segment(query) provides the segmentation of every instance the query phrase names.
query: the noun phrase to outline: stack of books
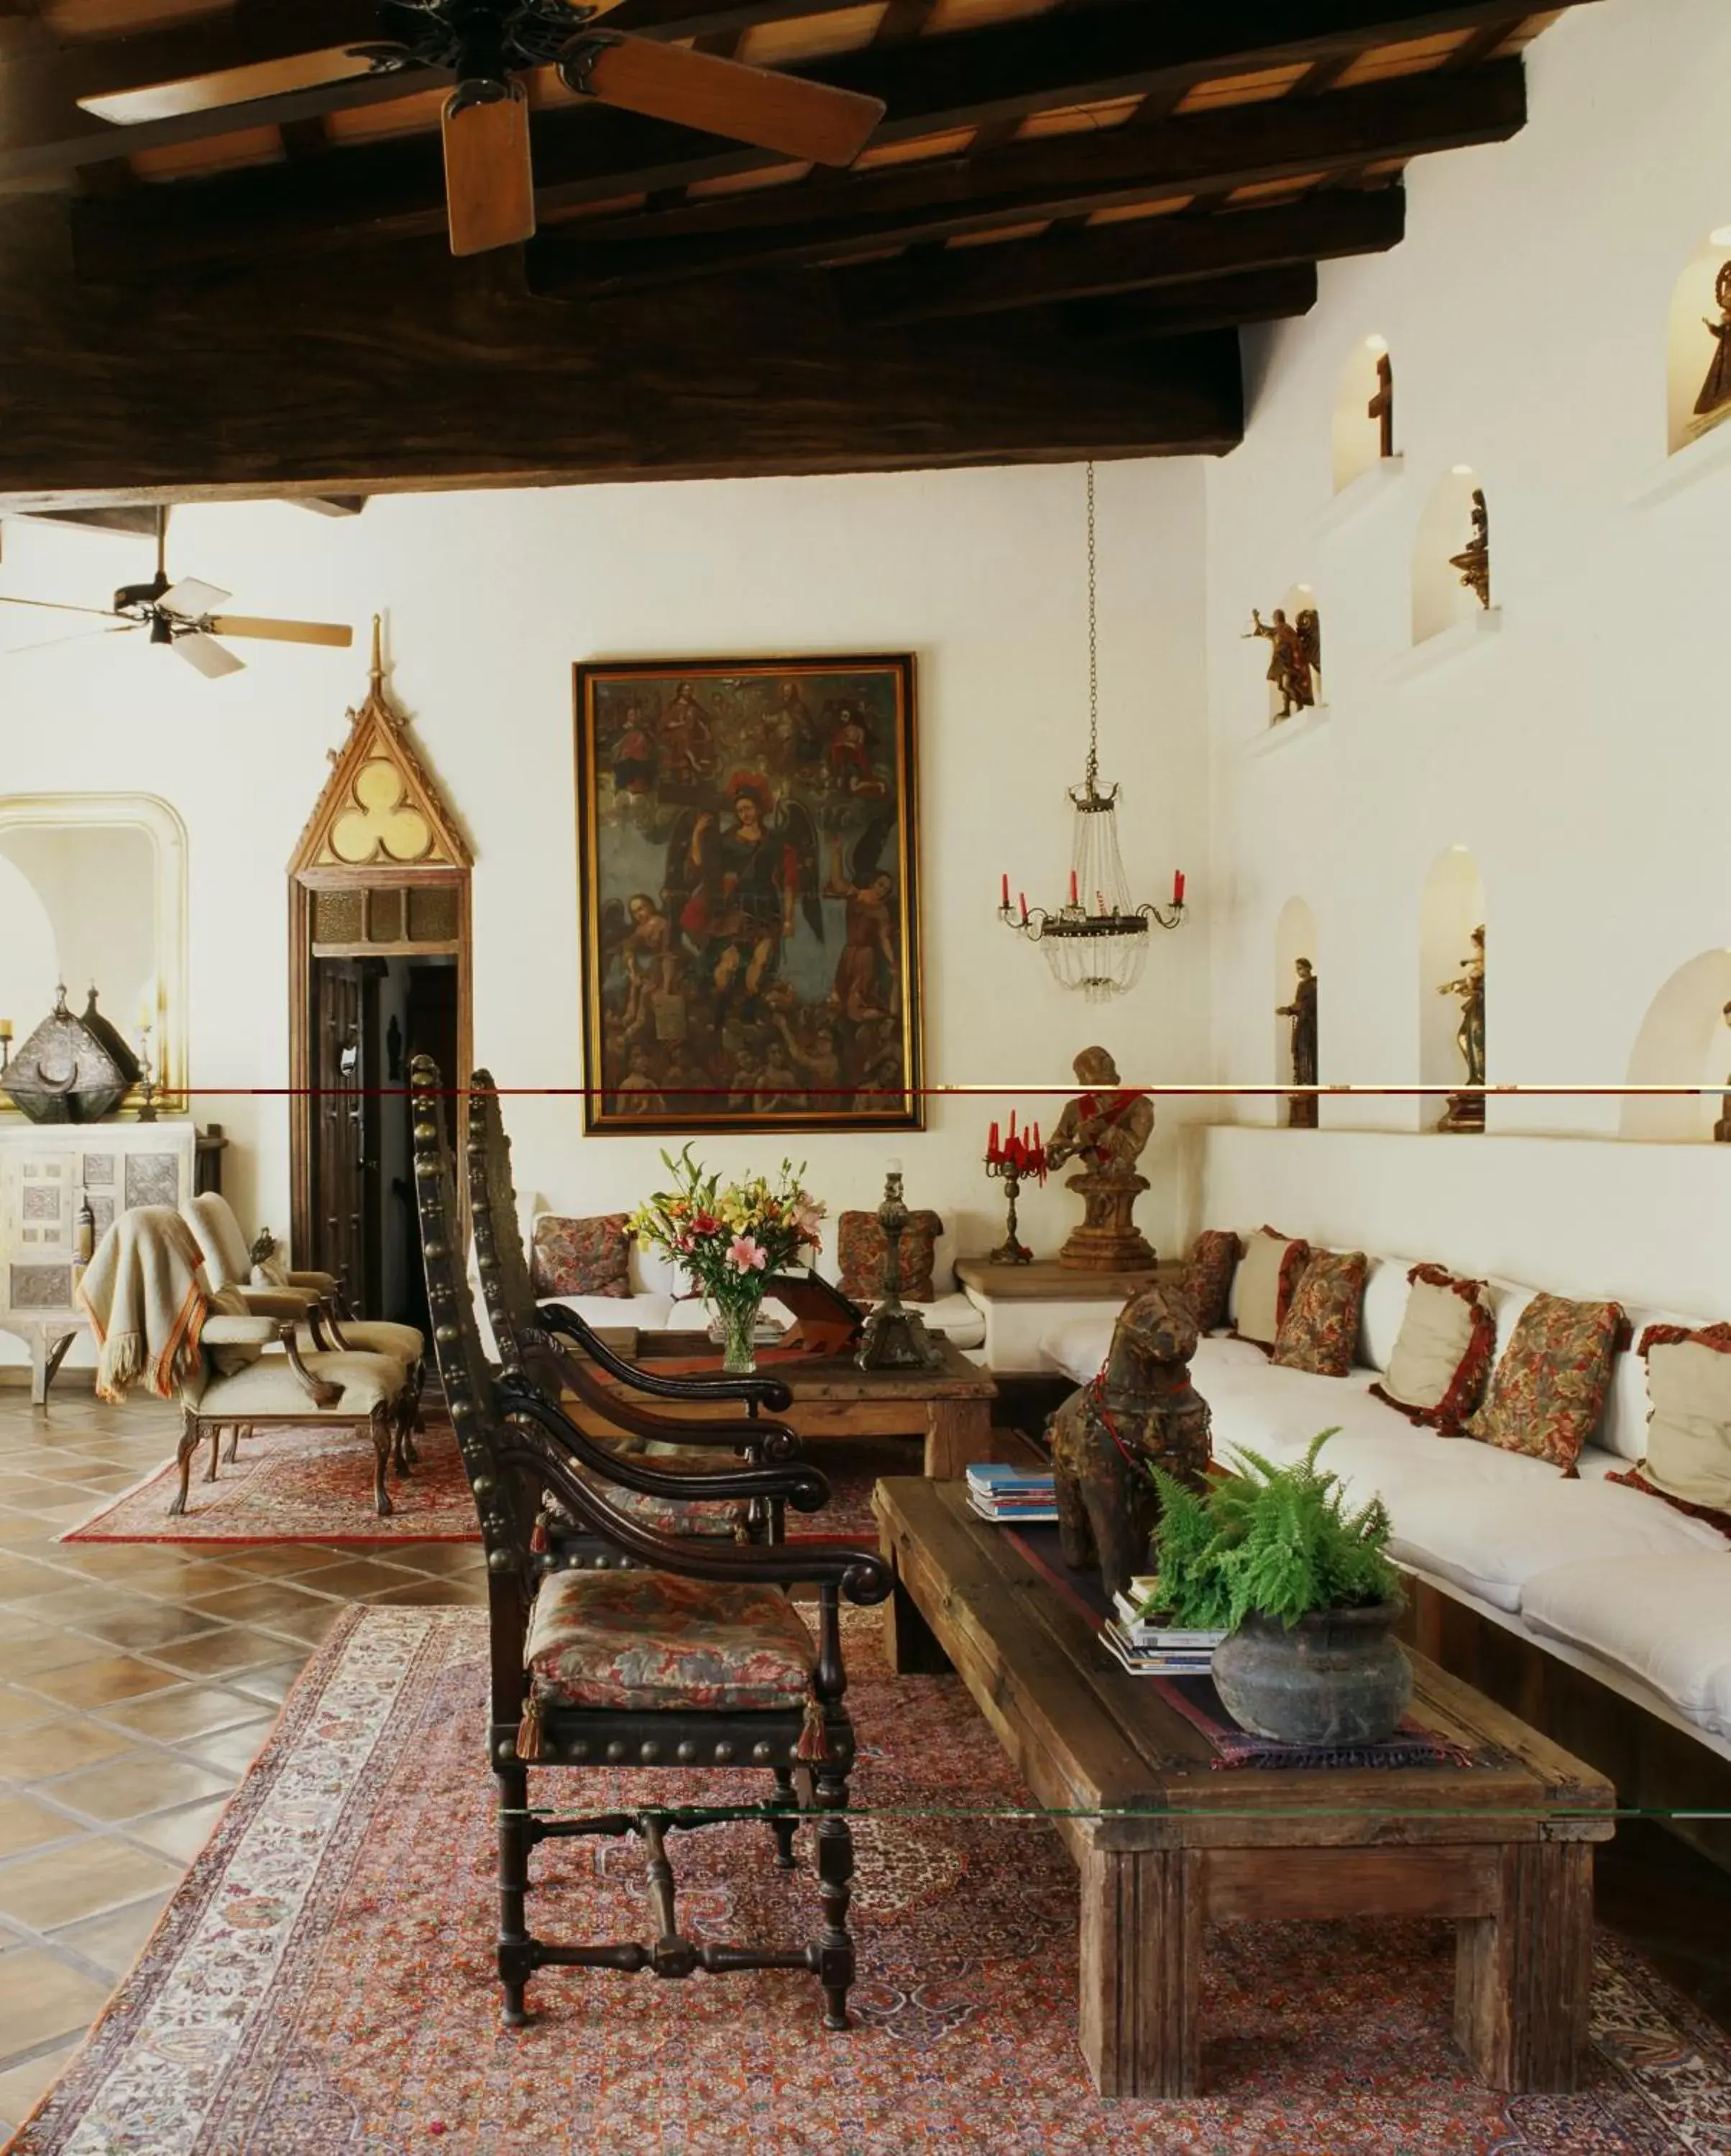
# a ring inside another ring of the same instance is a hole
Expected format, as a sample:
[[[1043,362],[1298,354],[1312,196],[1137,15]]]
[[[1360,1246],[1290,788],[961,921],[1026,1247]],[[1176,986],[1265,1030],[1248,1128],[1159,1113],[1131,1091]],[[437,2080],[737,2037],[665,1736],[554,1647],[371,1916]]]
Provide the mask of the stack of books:
[[[1168,1676],[1210,1675],[1214,1650],[1227,1636],[1225,1630],[1170,1628],[1154,1618],[1139,1614],[1158,1588],[1157,1578],[1133,1578],[1128,1591],[1114,1594],[1115,1616],[1104,1625],[1101,1635],[1110,1654],[1133,1675]]]
[[[977,1515],[990,1522],[1030,1524],[1052,1523],[1057,1521],[1054,1475],[1002,1464],[976,1464],[967,1468],[967,1489],[969,1505]]]

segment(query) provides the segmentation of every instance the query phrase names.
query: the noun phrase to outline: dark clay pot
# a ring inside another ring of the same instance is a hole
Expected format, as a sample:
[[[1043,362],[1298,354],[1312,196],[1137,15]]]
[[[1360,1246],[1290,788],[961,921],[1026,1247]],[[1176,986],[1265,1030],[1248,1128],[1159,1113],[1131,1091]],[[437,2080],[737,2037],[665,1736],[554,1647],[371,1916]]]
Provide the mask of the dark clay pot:
[[[1213,1654],[1212,1673],[1220,1699],[1244,1729],[1272,1740],[1309,1746],[1349,1746],[1376,1742],[1394,1732],[1411,1698],[1412,1675],[1406,1656],[1392,1633],[1405,1605],[1397,1599],[1369,1607],[1318,1612],[1299,1619],[1289,1630],[1282,1621],[1251,1612]]]

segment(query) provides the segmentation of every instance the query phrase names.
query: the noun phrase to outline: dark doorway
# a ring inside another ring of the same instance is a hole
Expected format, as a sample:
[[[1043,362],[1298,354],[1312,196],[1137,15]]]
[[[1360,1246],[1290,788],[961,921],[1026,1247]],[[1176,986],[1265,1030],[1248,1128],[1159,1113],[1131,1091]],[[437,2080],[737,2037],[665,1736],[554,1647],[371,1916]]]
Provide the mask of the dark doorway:
[[[459,1069],[459,970],[454,956],[314,957],[311,966],[309,1028],[313,1045],[311,1184],[313,1264],[342,1280],[355,1308],[366,1314],[424,1325],[426,1304],[419,1253],[406,1076],[411,1058],[425,1052],[447,1073]]]

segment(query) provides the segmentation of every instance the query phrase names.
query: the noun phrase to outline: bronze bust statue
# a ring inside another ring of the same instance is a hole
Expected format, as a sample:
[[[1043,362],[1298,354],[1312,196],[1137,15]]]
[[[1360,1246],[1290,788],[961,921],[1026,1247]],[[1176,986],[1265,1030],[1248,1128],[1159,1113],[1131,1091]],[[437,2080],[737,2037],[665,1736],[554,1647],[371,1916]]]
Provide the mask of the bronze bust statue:
[[[1047,1165],[1055,1168],[1073,1160],[1080,1170],[1066,1183],[1084,1199],[1085,1217],[1060,1251],[1060,1263],[1069,1266],[1101,1270],[1148,1269],[1155,1264],[1155,1253],[1133,1223],[1134,1199],[1149,1186],[1137,1168],[1154,1127],[1154,1104],[1144,1094],[1122,1088],[1114,1060],[1104,1048],[1092,1045],[1076,1055],[1072,1069],[1086,1091],[1066,1104],[1045,1149]]]

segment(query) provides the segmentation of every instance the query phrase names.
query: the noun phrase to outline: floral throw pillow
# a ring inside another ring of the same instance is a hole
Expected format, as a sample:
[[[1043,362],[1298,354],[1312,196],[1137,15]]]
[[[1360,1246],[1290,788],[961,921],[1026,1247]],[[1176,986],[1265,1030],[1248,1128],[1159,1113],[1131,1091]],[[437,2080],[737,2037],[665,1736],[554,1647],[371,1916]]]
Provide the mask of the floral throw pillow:
[[[1372,1395],[1400,1409],[1413,1424],[1431,1427],[1446,1435],[1459,1435],[1480,1399],[1495,1353],[1496,1315],[1483,1300],[1484,1281],[1454,1276],[1440,1265],[1420,1263],[1409,1270],[1410,1292],[1402,1322],[1383,1378],[1369,1389]]]
[[[1549,1460],[1571,1476],[1584,1444],[1600,1418],[1618,1350],[1627,1342],[1627,1321],[1618,1303],[1578,1301],[1539,1292],[1526,1306],[1492,1376],[1485,1403],[1466,1424],[1466,1435],[1508,1450]]]
[[[881,1298],[886,1237],[874,1212],[843,1211],[839,1217],[837,1251],[841,1292],[855,1303],[869,1304]],[[909,1302],[934,1301],[935,1242],[943,1229],[941,1216],[932,1210],[912,1212],[899,1239],[901,1300]]]
[[[1205,1231],[1199,1236],[1186,1265],[1180,1287],[1193,1311],[1199,1333],[1208,1333],[1224,1328],[1229,1323],[1229,1301],[1233,1274],[1243,1250],[1240,1237],[1233,1231]]]
[[[1364,1253],[1313,1250],[1302,1271],[1278,1328],[1271,1359],[1275,1364],[1330,1377],[1345,1377],[1351,1369],[1369,1260]]]
[[[571,1217],[542,1214],[535,1220],[532,1235],[532,1281],[536,1294],[550,1296],[594,1296],[622,1299],[630,1296],[629,1215],[620,1213],[599,1216]]]

